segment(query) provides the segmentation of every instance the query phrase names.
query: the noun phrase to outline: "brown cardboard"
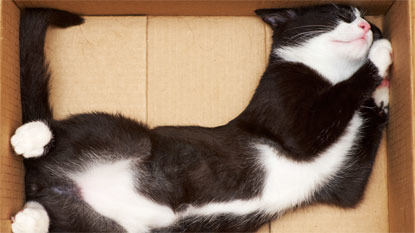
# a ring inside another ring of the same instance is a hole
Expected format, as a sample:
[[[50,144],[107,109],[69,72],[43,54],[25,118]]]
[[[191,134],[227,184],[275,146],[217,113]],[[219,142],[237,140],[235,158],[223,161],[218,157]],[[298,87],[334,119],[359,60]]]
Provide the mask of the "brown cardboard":
[[[136,15],[171,16],[243,16],[254,15],[253,10],[260,8],[283,7],[292,7],[316,4],[331,3],[337,3],[352,4],[367,9],[369,15],[384,15],[392,4],[394,0],[362,0],[358,1],[348,0],[314,0],[310,1],[276,0],[244,0],[240,1],[236,0],[160,0],[153,1],[149,0],[78,0],[14,0],[19,7],[45,7],[56,8],[70,11],[85,15]]]
[[[247,105],[253,93],[266,64],[265,41],[265,25],[256,17],[148,17],[148,117],[150,125],[163,125],[167,124],[217,126],[226,123],[238,115]]]
[[[410,16],[414,14],[409,5],[413,1],[397,1],[391,8],[385,17],[385,31],[387,36],[391,38],[392,45],[394,49],[394,63],[392,71],[392,75],[390,95],[391,96],[390,117],[388,128],[388,179],[390,228],[391,232],[415,232],[414,219],[414,211],[415,206],[414,201],[414,187],[415,183],[414,174],[415,170],[414,161],[414,90],[414,68],[413,63],[415,48],[413,43],[414,37],[411,38],[411,22],[413,27],[414,20],[410,21]],[[413,37],[414,30],[412,30]]]
[[[270,47],[270,29],[252,14],[253,9],[263,7],[284,7],[320,3],[326,1],[254,1],[223,0],[219,1],[123,1],[107,0],[67,1],[40,1],[14,0],[18,6],[50,6],[91,15],[126,14],[148,14],[154,16],[128,17],[88,17],[84,25],[64,30],[54,29],[48,32],[46,50],[53,71],[52,94],[55,115],[60,119],[71,113],[95,110],[119,112],[146,122],[152,126],[168,124],[215,126],[225,123],[239,113],[247,104],[265,66]],[[391,83],[391,115],[386,137],[382,143],[364,200],[356,209],[348,210],[319,205],[297,210],[262,228],[260,232],[414,232],[414,172],[415,168],[414,151],[414,77],[415,61],[413,53],[415,47],[414,16],[415,5],[411,0],[393,1],[361,0],[357,1],[330,1],[351,3],[368,8],[368,14],[381,15],[370,20],[383,24],[387,37],[391,38],[394,49],[394,64]],[[10,217],[22,206],[23,190],[21,160],[10,152],[9,138],[20,121],[20,105],[18,83],[18,54],[17,33],[19,9],[10,1],[0,1],[1,12],[0,121],[0,232],[10,232]],[[216,17],[181,17],[184,15],[212,15]],[[160,15],[180,15],[177,17],[168,17]]]
[[[121,112],[127,116],[146,121],[146,17],[86,17],[86,24],[66,29],[51,28],[47,33],[46,54],[50,61],[50,69],[52,73],[52,89],[51,100],[55,116],[60,119],[71,114],[95,111],[103,111],[112,113]]]
[[[10,223],[10,216],[20,209],[23,202],[23,172],[22,159],[12,154],[9,144],[10,136],[20,124],[20,104],[19,83],[18,79],[19,75],[18,58],[19,60],[18,49],[18,28],[19,10],[12,1],[2,1],[0,8],[1,29],[0,34],[0,75],[1,79],[0,84],[0,173],[0,231],[8,230]]]

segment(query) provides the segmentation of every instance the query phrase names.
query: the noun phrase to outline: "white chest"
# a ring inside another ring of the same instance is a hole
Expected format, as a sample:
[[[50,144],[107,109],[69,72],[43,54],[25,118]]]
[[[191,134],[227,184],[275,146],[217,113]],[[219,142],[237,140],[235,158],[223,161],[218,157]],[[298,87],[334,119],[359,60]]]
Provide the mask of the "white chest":
[[[249,214],[256,211],[260,211],[271,214],[280,213],[297,205],[311,200],[313,193],[323,186],[327,184],[332,177],[347,163],[348,155],[359,133],[359,129],[362,124],[362,118],[357,114],[355,114],[342,137],[334,144],[321,154],[314,160],[310,162],[296,162],[285,157],[268,145],[260,144],[254,145],[258,151],[260,163],[265,170],[266,175],[262,192],[259,196],[250,200],[238,200],[227,202],[207,204],[203,206],[190,208],[182,215],[210,215],[220,213],[231,213],[237,215]]]
[[[262,198],[269,205],[266,209],[272,212],[276,212],[283,211],[305,202],[309,201],[315,191],[329,182],[347,162],[348,156],[359,133],[359,129],[362,124],[362,120],[358,114],[355,114],[342,137],[334,144],[323,152],[314,160],[310,162],[296,162],[282,156],[276,151],[270,147],[265,145],[257,145],[258,150],[262,153],[262,162],[268,174],[265,183]]]

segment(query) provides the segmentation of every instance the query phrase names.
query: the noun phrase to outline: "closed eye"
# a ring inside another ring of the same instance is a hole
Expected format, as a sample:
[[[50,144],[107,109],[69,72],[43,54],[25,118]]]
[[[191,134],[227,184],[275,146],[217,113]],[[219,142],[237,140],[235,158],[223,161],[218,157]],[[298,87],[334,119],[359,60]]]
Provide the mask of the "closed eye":
[[[340,19],[348,23],[351,23],[354,19],[356,17],[353,13],[349,12],[339,12],[337,15]]]

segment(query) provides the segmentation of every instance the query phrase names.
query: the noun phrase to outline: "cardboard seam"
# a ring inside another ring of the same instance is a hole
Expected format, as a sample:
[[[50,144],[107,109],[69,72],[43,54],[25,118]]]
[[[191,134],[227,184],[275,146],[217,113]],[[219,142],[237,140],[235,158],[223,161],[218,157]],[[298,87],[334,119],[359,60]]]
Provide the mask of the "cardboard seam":
[[[412,185],[411,189],[412,193],[412,203],[413,216],[415,216],[415,178],[415,153],[414,149],[415,141],[415,127],[413,126],[415,117],[415,79],[415,54],[413,53],[415,48],[415,24],[414,19],[415,21],[415,5],[413,1],[409,1],[408,13],[409,17],[410,42],[410,46],[409,51],[413,51],[410,54],[411,65],[410,70],[410,76],[411,78],[410,83],[411,87],[410,89],[411,93],[412,105],[411,113],[412,133],[412,160],[411,162],[412,166],[411,170],[412,174]],[[412,230],[415,230],[415,221],[412,224]]]
[[[393,7],[397,0],[393,0],[392,4],[386,9],[383,15],[383,16],[388,14],[391,8]],[[384,17],[383,20],[381,21],[384,21]]]
[[[20,8],[19,6],[16,2],[15,0],[11,0],[14,4],[19,10],[22,10],[21,6]]]
[[[385,165],[384,169],[386,170],[384,178],[386,183],[386,205],[387,209],[386,214],[387,224],[388,224],[386,229],[388,229],[388,232],[391,232],[390,227],[390,214],[389,207],[390,203],[389,196],[389,179],[388,181],[389,174],[389,170],[388,168],[389,166],[387,157],[384,162],[385,162]],[[382,138],[381,140],[383,141],[384,139],[384,145],[385,149],[386,157],[388,156],[388,151],[387,132],[387,127],[389,126],[386,126],[386,128],[383,133]],[[383,24],[384,18],[382,21],[382,25]],[[372,172],[371,177],[373,173],[374,172]],[[380,151],[376,152],[379,153],[379,152]]]
[[[264,24],[264,57],[265,61],[264,59],[265,63],[263,64],[267,64],[268,60],[267,62],[267,42],[268,38],[267,38],[268,36],[266,28],[267,26],[268,25]]]
[[[148,81],[149,75],[149,68],[148,63],[149,45],[148,41],[149,37],[148,34],[149,20],[149,16],[146,16],[146,78],[145,89],[146,107],[146,118],[145,118],[147,126],[149,123],[149,106],[148,108],[149,102],[148,100],[149,96],[148,94],[149,90],[149,84],[148,86],[149,80]]]

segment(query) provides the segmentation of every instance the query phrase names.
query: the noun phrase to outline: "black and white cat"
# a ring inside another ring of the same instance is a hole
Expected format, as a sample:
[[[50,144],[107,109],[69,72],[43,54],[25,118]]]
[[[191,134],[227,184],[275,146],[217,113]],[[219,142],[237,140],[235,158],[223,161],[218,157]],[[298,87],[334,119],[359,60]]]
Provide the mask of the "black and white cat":
[[[352,6],[328,5],[291,9],[262,9],[255,12],[274,29],[273,43],[268,65],[248,106],[240,115],[225,125],[213,128],[205,128],[196,126],[148,128],[143,124],[119,115],[96,113],[75,115],[61,121],[53,120],[48,98],[48,86],[49,76],[43,50],[45,35],[48,25],[63,27],[81,24],[83,20],[78,16],[62,11],[43,9],[27,9],[22,12],[20,30],[21,85],[23,124],[10,140],[16,153],[24,156],[27,205],[14,218],[12,228],[15,233],[27,232],[38,233],[51,231],[80,232],[122,231],[131,232],[216,232],[231,231],[244,232],[257,230],[261,225],[291,209],[313,203],[326,203],[344,207],[355,207],[361,200],[370,174],[382,133],[387,121],[388,82],[384,79],[392,62],[391,55],[392,49],[388,40],[382,38],[381,31],[364,19],[360,11]]]

